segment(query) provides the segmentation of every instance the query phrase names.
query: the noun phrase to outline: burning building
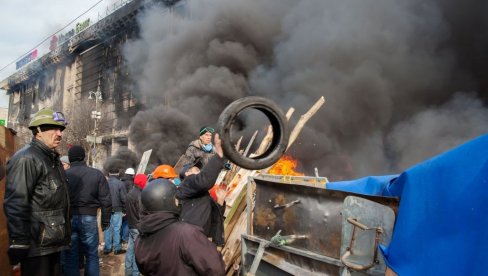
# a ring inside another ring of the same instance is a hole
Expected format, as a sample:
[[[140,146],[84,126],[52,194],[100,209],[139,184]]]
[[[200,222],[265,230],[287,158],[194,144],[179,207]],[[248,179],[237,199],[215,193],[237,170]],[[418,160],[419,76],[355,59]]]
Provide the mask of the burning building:
[[[214,125],[223,108],[235,99],[250,95],[264,96],[275,101],[284,109],[295,107],[299,114],[320,96],[325,96],[327,103],[307,125],[290,152],[300,161],[307,175],[313,174],[313,168],[318,168],[319,174],[333,180],[400,171],[420,161],[485,132],[488,126],[486,101],[488,62],[488,23],[484,18],[488,8],[484,2],[463,3],[463,9],[453,0],[421,1],[321,1],[317,0],[295,1],[282,0],[244,1],[207,0],[171,2],[132,1],[105,19],[89,27],[4,81],[2,85],[11,95],[9,126],[24,132],[31,114],[43,105],[53,105],[74,119],[67,142],[76,143],[89,136],[97,145],[97,159],[102,160],[120,145],[127,145],[139,154],[153,148],[153,162],[175,163],[201,125]],[[244,134],[259,129],[252,118],[243,119],[241,127]],[[91,115],[97,102],[102,118],[98,119],[96,135]],[[101,102],[87,100],[91,93],[93,97],[100,96]]]

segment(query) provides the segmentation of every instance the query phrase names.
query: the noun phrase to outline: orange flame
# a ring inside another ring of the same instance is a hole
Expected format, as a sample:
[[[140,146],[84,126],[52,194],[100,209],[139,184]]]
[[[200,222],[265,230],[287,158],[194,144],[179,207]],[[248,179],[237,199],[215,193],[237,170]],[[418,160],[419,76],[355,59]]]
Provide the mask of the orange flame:
[[[304,176],[303,175],[305,174],[301,173],[300,173],[295,170],[298,162],[292,157],[288,155],[284,155],[269,169],[268,174],[279,175]]]

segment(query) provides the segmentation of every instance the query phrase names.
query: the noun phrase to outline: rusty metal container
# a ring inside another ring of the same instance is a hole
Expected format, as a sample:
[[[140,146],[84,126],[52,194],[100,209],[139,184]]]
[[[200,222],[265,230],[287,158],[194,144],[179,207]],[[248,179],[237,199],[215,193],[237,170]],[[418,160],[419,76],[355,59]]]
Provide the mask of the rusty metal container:
[[[352,195],[365,198],[374,202],[396,209],[398,205],[398,199],[394,198],[360,195],[347,192],[326,189],[326,179],[313,177],[297,177],[270,175],[260,175],[250,178],[250,184],[255,186],[253,196],[253,209],[247,235],[242,235],[242,269],[244,274],[267,275],[340,275],[343,265],[340,259],[341,254],[343,215],[343,204],[346,197]],[[260,259],[257,266],[254,261],[256,257]]]

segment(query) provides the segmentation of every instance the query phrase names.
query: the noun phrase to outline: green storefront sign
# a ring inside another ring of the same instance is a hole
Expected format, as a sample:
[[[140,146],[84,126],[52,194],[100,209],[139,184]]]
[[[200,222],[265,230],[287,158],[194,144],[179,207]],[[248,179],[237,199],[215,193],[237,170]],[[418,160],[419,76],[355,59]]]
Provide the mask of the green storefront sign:
[[[4,119],[0,119],[0,126],[5,126],[5,120]]]

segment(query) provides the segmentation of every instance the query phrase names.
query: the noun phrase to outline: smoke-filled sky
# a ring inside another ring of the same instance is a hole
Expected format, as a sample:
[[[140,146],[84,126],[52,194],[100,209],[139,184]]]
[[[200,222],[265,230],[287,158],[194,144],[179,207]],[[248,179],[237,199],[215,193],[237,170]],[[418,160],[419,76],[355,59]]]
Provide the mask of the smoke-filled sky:
[[[191,140],[196,139],[198,130],[203,125],[215,125],[222,110],[232,101],[250,95],[264,96],[277,102],[285,112],[290,107],[297,108],[291,125],[322,95],[327,102],[308,123],[290,152],[297,158],[305,174],[313,174],[313,168],[317,166],[319,174],[337,180],[376,174],[398,173],[419,162],[487,132],[488,126],[487,92],[488,81],[488,3],[484,1],[470,1],[461,3],[457,1],[349,0],[201,0],[187,2],[183,12],[168,12],[159,6],[148,9],[140,17],[140,37],[125,45],[124,55],[136,83],[137,90],[147,103],[147,110],[139,113],[131,123],[131,138],[137,145],[138,153],[153,147],[159,162],[174,164]]]

